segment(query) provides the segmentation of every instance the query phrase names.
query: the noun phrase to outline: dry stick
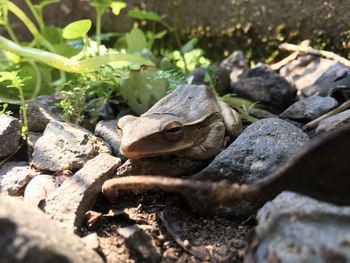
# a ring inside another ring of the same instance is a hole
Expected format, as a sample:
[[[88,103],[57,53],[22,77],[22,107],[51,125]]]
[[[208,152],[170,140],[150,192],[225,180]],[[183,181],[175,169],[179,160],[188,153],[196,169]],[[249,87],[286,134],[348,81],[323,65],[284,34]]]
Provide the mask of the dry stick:
[[[293,51],[297,51],[301,52],[315,55],[320,56],[337,61],[349,67],[350,67],[350,61],[341,56],[329,51],[315,49],[311,47],[307,46],[297,45],[286,43],[284,43],[280,45],[279,48],[283,50]]]
[[[297,51],[296,51],[290,55],[282,60],[274,64],[270,65],[271,70],[276,71],[280,70],[281,68],[289,63],[294,60],[298,58],[302,53],[303,52]],[[309,40],[305,40],[300,43],[301,46],[310,46],[311,41]]]
[[[241,200],[247,199],[260,201],[270,199],[282,191],[288,190],[300,193],[308,196],[339,205],[350,205],[350,177],[345,175],[350,174],[349,158],[348,158],[350,146],[349,133],[350,135],[350,125],[343,125],[345,126],[328,133],[324,133],[311,141],[292,158],[284,165],[278,169],[272,174],[259,180],[251,185],[241,185],[224,182],[197,181],[175,178],[155,176],[133,176],[110,179],[105,182],[102,187],[102,191],[105,197],[110,201],[114,202],[119,190],[129,190],[133,191],[152,190],[168,191],[182,194],[189,200],[193,201],[198,196],[204,196],[208,199],[222,205],[233,205],[237,203]]]
[[[303,130],[312,129],[310,128],[315,128],[320,122],[326,118],[327,118],[343,111],[349,108],[350,108],[350,100],[349,100],[345,102],[338,107],[317,118],[312,121],[311,121],[303,126]]]

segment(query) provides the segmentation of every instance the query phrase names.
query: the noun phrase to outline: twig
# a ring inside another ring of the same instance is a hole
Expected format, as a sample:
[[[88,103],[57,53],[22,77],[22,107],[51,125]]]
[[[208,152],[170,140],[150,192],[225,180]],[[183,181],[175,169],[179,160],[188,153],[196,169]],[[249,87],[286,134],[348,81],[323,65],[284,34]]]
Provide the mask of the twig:
[[[282,60],[276,63],[269,66],[273,71],[277,71],[292,61],[298,58],[302,53],[303,52],[297,51],[296,51],[290,55]],[[309,40],[305,40],[300,43],[301,46],[310,46],[311,41]]]
[[[286,43],[284,43],[280,45],[279,48],[283,50],[293,51],[297,51],[301,52],[315,55],[320,56],[337,61],[349,67],[350,67],[350,61],[330,51],[321,50],[315,49],[311,47],[307,46],[297,45]]]
[[[343,111],[349,108],[350,108],[350,100],[349,100],[345,102],[338,107],[317,118],[303,126],[303,130],[308,130],[306,129],[314,128],[323,120],[327,118]]]
[[[267,176],[250,185],[241,185],[224,182],[197,181],[193,180],[156,176],[134,176],[115,178],[107,180],[102,187],[102,192],[107,199],[113,201],[118,194],[119,190],[143,191],[145,190],[175,192],[184,195],[188,200],[192,201],[197,198],[203,197],[218,205],[231,206],[242,200],[265,201],[274,197],[282,191],[289,190],[338,205],[350,205],[350,176],[343,176],[350,173],[349,159],[350,139],[349,141],[350,124],[321,135],[314,139],[295,156],[269,176]]]

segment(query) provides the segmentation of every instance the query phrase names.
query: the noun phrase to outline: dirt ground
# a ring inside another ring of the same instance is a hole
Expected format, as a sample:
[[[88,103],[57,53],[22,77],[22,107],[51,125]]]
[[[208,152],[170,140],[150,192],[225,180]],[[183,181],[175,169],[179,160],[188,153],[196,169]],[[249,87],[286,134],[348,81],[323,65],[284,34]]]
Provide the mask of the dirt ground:
[[[152,236],[152,244],[161,256],[161,262],[242,262],[244,254],[244,250],[248,233],[255,221],[253,217],[245,221],[234,219],[215,217],[204,217],[192,212],[182,197],[175,195],[154,193],[138,194],[124,193],[120,195],[117,205],[108,204],[106,200],[101,196],[98,200],[93,210],[107,215],[111,208],[114,212],[113,216],[103,216],[97,224],[89,229],[87,227],[82,231],[86,233],[94,231],[98,234],[100,245],[100,252],[105,258],[107,263],[122,262],[149,262],[151,261],[143,258],[131,248],[127,246],[124,238],[118,233],[118,229],[136,224],[140,226],[143,230]],[[180,247],[174,239],[174,231],[171,236],[165,223],[175,226],[175,237],[179,239],[190,250],[196,250],[199,254],[195,252],[196,256]]]

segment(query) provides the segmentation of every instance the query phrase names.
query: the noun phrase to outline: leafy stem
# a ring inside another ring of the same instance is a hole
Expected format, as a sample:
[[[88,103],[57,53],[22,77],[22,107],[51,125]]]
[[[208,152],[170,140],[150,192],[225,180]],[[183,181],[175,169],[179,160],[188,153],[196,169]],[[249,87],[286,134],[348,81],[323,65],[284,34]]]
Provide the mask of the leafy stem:
[[[43,19],[42,18],[34,7],[30,0],[25,0],[26,3],[33,15],[37,22],[39,26],[39,27],[41,31],[44,27]]]
[[[98,56],[78,61],[53,53],[44,50],[33,48],[27,47],[23,47],[17,44],[12,41],[0,36],[0,48],[10,51],[20,56],[36,60],[48,65],[54,68],[68,72],[77,73],[82,73],[94,71],[98,69],[102,65],[110,62],[121,61],[127,61],[132,62],[143,65],[154,66],[152,62],[140,56],[131,54],[112,53],[100,56]]]

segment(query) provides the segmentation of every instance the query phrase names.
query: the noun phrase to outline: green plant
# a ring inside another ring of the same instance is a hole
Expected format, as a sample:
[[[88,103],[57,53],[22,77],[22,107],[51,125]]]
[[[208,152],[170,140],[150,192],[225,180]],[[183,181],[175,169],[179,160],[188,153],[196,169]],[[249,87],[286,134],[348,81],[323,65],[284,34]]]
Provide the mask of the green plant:
[[[17,72],[0,72],[0,82],[6,82],[7,87],[16,89],[18,92],[21,103],[22,119],[23,117],[22,126],[22,135],[23,139],[26,139],[28,127],[27,114],[27,108],[24,96],[23,89],[23,84],[21,79],[18,75]]]
[[[8,107],[8,103],[4,103],[3,105],[0,105],[2,108],[0,111],[0,116],[5,116],[3,115],[8,116],[14,113],[12,111],[8,111],[7,109]]]
[[[233,108],[237,110],[239,113],[242,119],[245,120],[249,122],[254,122],[258,120],[258,119],[249,114],[251,113],[250,112],[253,108],[258,106],[258,102],[252,102],[246,99],[241,98],[233,95],[232,94],[228,94],[221,97],[222,100]]]

